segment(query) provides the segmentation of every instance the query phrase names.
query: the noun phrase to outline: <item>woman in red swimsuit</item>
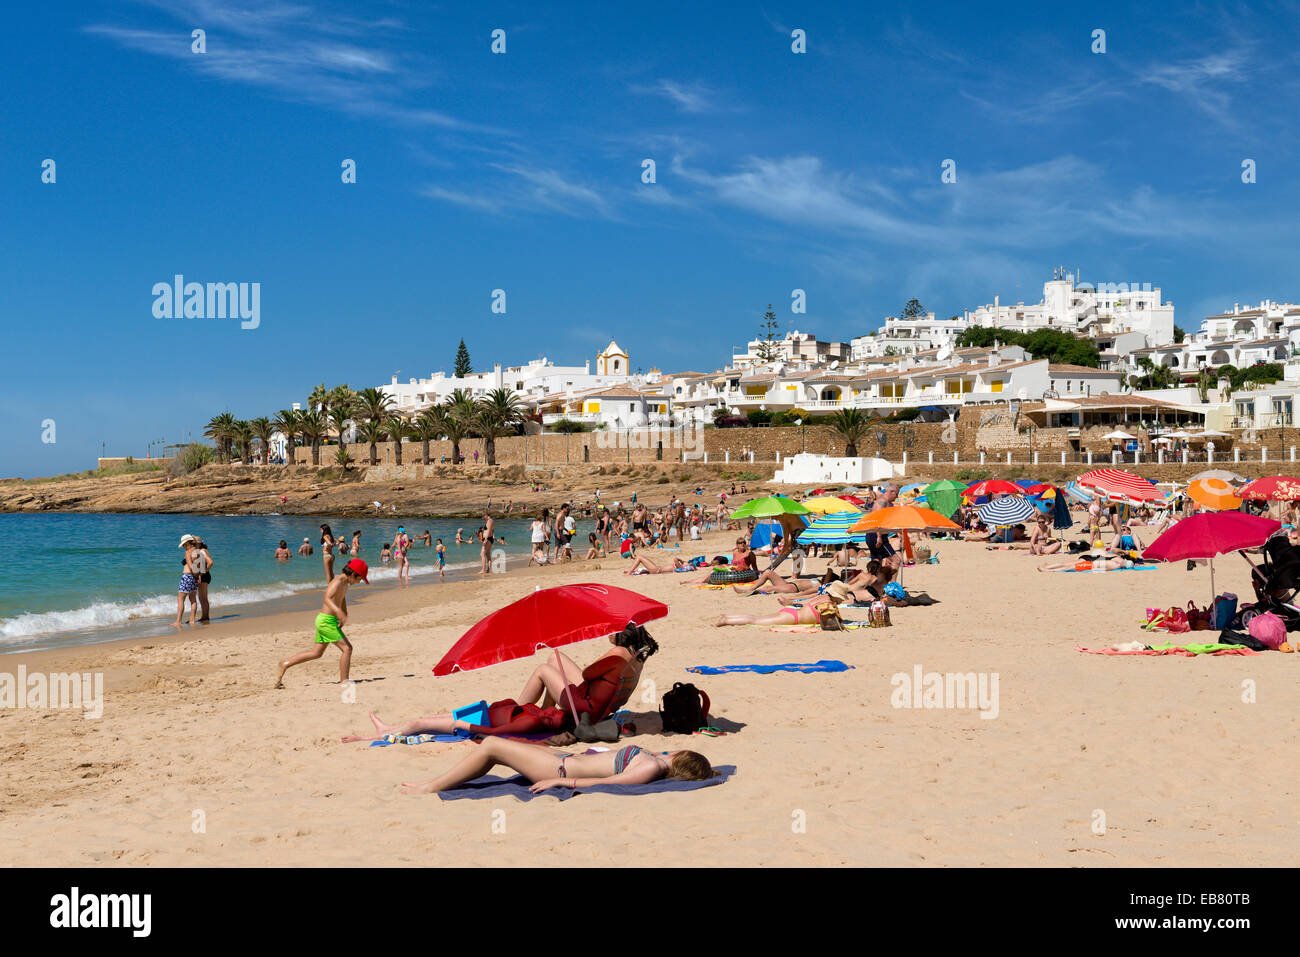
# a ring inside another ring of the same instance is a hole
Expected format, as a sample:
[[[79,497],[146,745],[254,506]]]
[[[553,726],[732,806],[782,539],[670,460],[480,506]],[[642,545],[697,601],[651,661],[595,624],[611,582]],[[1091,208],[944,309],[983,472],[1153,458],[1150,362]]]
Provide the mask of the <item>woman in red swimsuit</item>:
[[[553,653],[547,656],[547,661],[533,672],[517,699],[527,704],[557,705],[570,717],[570,699],[579,716],[588,713],[593,723],[606,717],[620,698],[624,700],[636,687],[646,659],[658,650],[657,644],[641,625],[629,624],[624,630],[609,637],[614,649],[583,671],[564,653]]]

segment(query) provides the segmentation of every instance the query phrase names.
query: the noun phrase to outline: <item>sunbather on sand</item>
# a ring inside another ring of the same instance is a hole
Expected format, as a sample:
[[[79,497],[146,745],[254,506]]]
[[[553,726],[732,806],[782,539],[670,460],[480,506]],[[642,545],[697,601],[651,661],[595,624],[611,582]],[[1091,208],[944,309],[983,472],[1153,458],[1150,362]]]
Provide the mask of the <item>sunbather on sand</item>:
[[[1062,542],[1053,538],[1045,515],[1040,515],[1037,520],[1035,529],[1030,538],[1029,547],[1030,554],[1043,555],[1054,554],[1060,551],[1063,546]]]
[[[659,574],[673,572],[686,572],[696,570],[689,562],[680,558],[674,558],[672,567],[660,566],[643,554],[636,556],[630,567],[624,570],[624,575],[645,574]]]
[[[722,616],[712,623],[717,627],[748,624],[765,625],[820,624],[820,614],[811,604],[801,607],[786,607],[769,614],[759,615],[749,615],[735,614]]]
[[[417,718],[405,723],[386,724],[375,712],[368,713],[376,734],[352,735],[341,737],[343,743],[370,741],[388,734],[403,736],[422,734],[452,734],[459,730],[478,735],[525,734],[563,730],[572,724],[572,718],[559,708],[539,708],[535,705],[521,705],[509,698],[488,705],[487,725],[475,725],[463,720],[456,720],[453,714],[449,713]]]
[[[732,586],[735,592],[747,597],[761,590],[763,594],[778,594],[815,593],[817,582],[813,580],[803,581],[795,577],[786,580],[770,568],[763,571],[754,582]],[[827,575],[831,576],[831,580],[835,580],[834,572],[828,570]]]
[[[627,628],[610,638],[613,649],[583,671],[566,654],[550,652],[545,663],[534,670],[517,699],[524,704],[539,704],[543,708],[559,705],[566,713],[576,709],[579,715],[586,713],[593,722],[603,719],[620,700],[626,700],[638,683],[646,658],[658,651],[658,645],[642,626],[629,624]]]
[[[424,782],[403,782],[403,794],[434,793],[451,789],[482,776],[498,765],[504,765],[533,781],[530,791],[535,794],[554,787],[580,788],[602,783],[643,784],[667,777],[685,780],[704,780],[715,775],[708,760],[696,752],[683,750],[658,753],[643,750],[635,744],[603,753],[571,755],[527,743],[488,737],[453,767],[442,775]]]
[[[1074,560],[1051,563],[1038,566],[1038,571],[1060,572],[1067,571],[1103,571],[1133,568],[1137,563],[1131,559],[1117,555],[1085,554]]]

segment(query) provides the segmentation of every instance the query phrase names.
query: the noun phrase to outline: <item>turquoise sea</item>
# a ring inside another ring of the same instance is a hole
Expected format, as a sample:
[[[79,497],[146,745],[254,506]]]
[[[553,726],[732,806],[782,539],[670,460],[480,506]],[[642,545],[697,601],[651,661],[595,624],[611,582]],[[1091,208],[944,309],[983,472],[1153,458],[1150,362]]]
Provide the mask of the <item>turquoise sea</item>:
[[[323,589],[325,581],[319,542],[321,522],[328,523],[339,537],[361,530],[361,558],[371,566],[371,587],[396,586],[396,569],[380,564],[381,545],[392,540],[400,524],[414,537],[427,530],[447,546],[447,577],[470,577],[478,571],[479,546],[453,544],[459,527],[469,539],[479,524],[472,519],[394,518],[343,519],[329,516],[151,515],[41,513],[37,514],[0,514],[0,557],[0,592],[0,654],[127,638],[171,634],[183,552],[177,547],[182,534],[194,534],[204,539],[214,560],[210,595],[213,623],[279,609],[298,594],[302,603]],[[527,563],[530,517],[497,521],[497,536],[504,537],[507,566]],[[410,552],[411,582],[436,580],[435,549],[418,546]],[[595,523],[579,520],[575,549],[584,544]],[[296,556],[288,561],[275,561],[274,552],[283,538]],[[295,551],[306,537],[316,550],[311,557],[298,557]]]

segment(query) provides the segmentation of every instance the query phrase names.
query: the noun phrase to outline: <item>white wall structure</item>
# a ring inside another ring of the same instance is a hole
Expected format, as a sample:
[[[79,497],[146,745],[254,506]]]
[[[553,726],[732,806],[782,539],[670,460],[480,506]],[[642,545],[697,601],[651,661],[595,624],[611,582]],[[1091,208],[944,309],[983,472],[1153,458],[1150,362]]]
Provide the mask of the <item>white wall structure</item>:
[[[772,483],[792,485],[814,485],[831,483],[861,485],[891,480],[895,475],[893,465],[884,459],[865,457],[840,458],[804,453],[786,458],[781,469],[777,470]]]
[[[772,342],[776,360],[788,362],[802,362],[819,363],[836,361],[844,362],[850,359],[849,343],[821,341],[813,333],[802,333],[796,330]],[[752,365],[764,362],[760,351],[765,344],[763,339],[754,339],[747,344],[744,350],[734,350],[732,366]]]

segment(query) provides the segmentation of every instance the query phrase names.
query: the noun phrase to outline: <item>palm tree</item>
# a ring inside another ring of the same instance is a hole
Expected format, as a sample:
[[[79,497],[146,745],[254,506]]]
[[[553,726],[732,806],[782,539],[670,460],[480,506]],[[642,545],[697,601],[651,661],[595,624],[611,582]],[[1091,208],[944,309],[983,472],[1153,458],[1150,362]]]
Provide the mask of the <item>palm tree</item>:
[[[426,465],[430,464],[430,455],[429,444],[431,439],[436,439],[446,433],[446,416],[445,409],[439,405],[423,410],[411,421],[411,435],[422,440],[422,464]]]
[[[335,453],[335,461],[345,473],[352,461],[345,445],[340,444]]]
[[[320,463],[320,439],[327,434],[328,428],[327,422],[320,412],[313,409],[301,414],[298,424],[298,428],[304,439],[304,444],[309,444],[311,448],[312,465],[318,467]]]
[[[377,444],[387,438],[387,426],[385,421],[377,419],[366,419],[358,424],[358,433],[360,438],[369,445],[369,465],[378,465]]]
[[[324,415],[328,413],[328,397],[329,393],[323,381],[311,390],[308,399],[308,408],[318,410]]]
[[[282,409],[277,414],[272,423],[275,429],[285,436],[285,452],[284,463],[286,467],[294,461],[293,449],[295,444],[294,439],[297,434],[299,421],[302,414],[299,410]]]
[[[384,420],[384,424],[389,437],[394,446],[395,464],[399,466],[403,465],[402,448],[402,440],[411,434],[410,422],[403,413],[393,413]]]
[[[394,408],[395,404],[391,396],[375,388],[366,388],[357,393],[352,415],[364,420],[377,421],[387,418]]]
[[[219,461],[229,461],[231,445],[233,438],[233,428],[235,421],[234,415],[227,411],[213,417],[204,429],[204,435],[213,440]]]
[[[845,457],[858,457],[857,443],[867,434],[870,427],[869,421],[862,411],[858,409],[841,409],[828,418],[827,422],[836,436],[845,441]]]
[[[475,413],[475,403],[467,391],[458,389],[452,392],[443,405],[445,421],[445,432],[453,447],[453,465],[460,461],[460,442],[473,434],[473,421]]]
[[[254,437],[254,433],[250,423],[244,420],[235,420],[231,427],[230,435],[232,441],[238,445],[242,463],[246,465],[250,464],[251,448]]]
[[[338,435],[339,444],[343,444],[343,438],[346,427],[352,416],[356,395],[345,383],[331,389],[327,395],[326,404],[328,420]]]
[[[486,464],[495,466],[495,439],[516,434],[518,426],[524,421],[525,413],[522,403],[511,389],[499,388],[492,391],[477,403],[473,421],[475,433],[484,439],[484,448]]]
[[[263,465],[269,465],[270,459],[271,437],[276,428],[268,418],[264,416],[251,419],[249,423],[254,435],[260,444],[263,456]]]

